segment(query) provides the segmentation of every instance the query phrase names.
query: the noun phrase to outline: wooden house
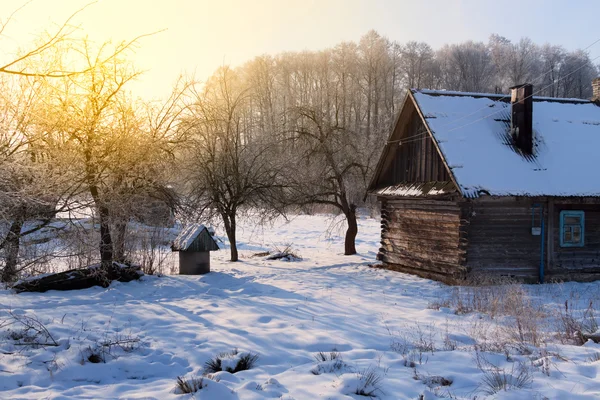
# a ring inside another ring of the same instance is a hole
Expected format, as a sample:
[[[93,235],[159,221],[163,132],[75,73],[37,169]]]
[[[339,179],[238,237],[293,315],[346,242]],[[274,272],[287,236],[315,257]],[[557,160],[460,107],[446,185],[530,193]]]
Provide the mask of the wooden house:
[[[179,273],[183,275],[193,275],[204,274],[210,272],[210,251],[220,250],[214,238],[211,230],[203,225],[196,224],[192,224],[183,229],[172,244],[172,251],[179,251]]]
[[[450,283],[456,283],[474,274],[512,276],[526,281],[563,280],[591,280],[600,278],[600,170],[597,163],[600,157],[600,78],[593,81],[594,98],[590,100],[543,98],[533,96],[533,87],[527,84],[514,87],[508,95],[425,90],[409,90],[368,190],[381,202],[382,235],[378,257],[384,267]]]

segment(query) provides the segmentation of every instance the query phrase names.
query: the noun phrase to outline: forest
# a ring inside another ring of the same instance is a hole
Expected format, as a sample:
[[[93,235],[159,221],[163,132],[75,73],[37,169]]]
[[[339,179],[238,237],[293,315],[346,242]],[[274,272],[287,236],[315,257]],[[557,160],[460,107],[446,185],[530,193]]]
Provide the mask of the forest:
[[[370,30],[357,42],[344,42],[327,49],[258,56],[239,66],[222,65],[209,77],[184,76],[174,83],[171,96],[158,102],[138,99],[128,87],[141,74],[132,61],[136,48],[153,39],[142,36],[129,42],[100,44],[76,38],[68,20],[64,25],[33,43],[22,43],[25,50],[0,64],[0,281],[13,282],[22,276],[94,264],[139,263],[146,272],[155,272],[161,256],[156,250],[164,241],[164,231],[174,223],[208,222],[222,227],[230,241],[230,261],[237,261],[236,233],[240,216],[252,214],[264,222],[284,214],[325,210],[342,215],[347,224],[343,254],[356,254],[357,215],[365,206],[365,189],[408,88],[426,88],[475,92],[506,93],[511,85],[532,82],[536,96],[591,98],[591,80],[600,74],[600,67],[585,49],[570,50],[557,45],[535,43],[525,37],[516,42],[495,34],[486,42],[467,41],[434,49],[426,43],[394,41]],[[0,33],[11,23],[10,18],[0,28]]]

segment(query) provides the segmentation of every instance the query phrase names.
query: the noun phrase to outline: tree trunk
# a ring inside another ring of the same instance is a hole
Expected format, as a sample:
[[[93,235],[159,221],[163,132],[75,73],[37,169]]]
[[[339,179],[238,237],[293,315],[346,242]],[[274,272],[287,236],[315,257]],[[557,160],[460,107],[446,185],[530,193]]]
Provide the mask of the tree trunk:
[[[121,263],[125,263],[125,243],[127,223],[120,221],[113,225],[115,241],[114,242],[114,261]]]
[[[225,227],[226,233],[230,243],[230,261],[234,262],[238,261],[238,252],[236,238],[236,218],[235,211],[232,215],[228,215],[224,213],[222,215]]]
[[[358,228],[356,214],[356,206],[352,204],[349,209],[345,214],[347,220],[348,228],[346,232],[345,239],[345,255],[352,255],[356,254],[355,240],[358,232]]]
[[[100,226],[100,254],[102,267],[108,268],[112,265],[113,259],[113,246],[109,223],[110,215],[108,208],[102,204],[99,194],[98,187],[94,184],[90,184],[89,189],[97,209]]]
[[[89,152],[86,152],[86,170],[87,174],[86,179],[88,187],[98,213],[100,225],[100,247],[101,267],[108,268],[112,266],[113,258],[113,246],[109,223],[110,217],[110,213],[108,207],[105,206],[101,198],[97,180],[96,179],[97,174],[95,165],[93,163],[92,158]]]
[[[112,237],[110,231],[110,227],[108,222],[109,218],[109,212],[107,207],[103,206],[99,206],[98,208],[100,227],[100,247],[101,263],[102,267],[111,267],[113,260],[113,248]]]
[[[24,223],[24,219],[22,215],[18,215],[16,219],[12,223],[9,231],[3,245],[5,252],[5,265],[0,278],[1,282],[11,282],[15,280],[17,276],[17,267],[20,248],[20,234]]]

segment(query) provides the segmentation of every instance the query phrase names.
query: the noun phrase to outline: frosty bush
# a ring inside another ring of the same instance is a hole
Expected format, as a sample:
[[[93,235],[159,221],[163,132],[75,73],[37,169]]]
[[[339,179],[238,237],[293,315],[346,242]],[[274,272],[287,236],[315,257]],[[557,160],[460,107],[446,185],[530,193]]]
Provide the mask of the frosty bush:
[[[299,254],[297,250],[293,249],[292,244],[287,244],[282,247],[274,245],[274,251],[270,252],[266,258],[268,260],[296,261],[302,260],[302,258]]]
[[[322,352],[317,353],[315,357],[317,364],[312,370],[311,368],[311,373],[315,375],[320,375],[324,373],[334,373],[348,368],[348,365],[344,362],[340,353],[334,350],[328,353]]]
[[[88,346],[86,350],[82,352],[82,365],[86,361],[93,363],[105,363],[109,359],[116,359],[123,353],[130,353],[138,349],[142,344],[140,337],[137,336],[130,333],[126,334],[117,333],[113,334],[105,334],[104,339],[90,346]]]
[[[480,385],[480,390],[487,395],[493,395],[501,391],[507,391],[517,389],[521,389],[530,386],[533,381],[530,368],[522,362],[517,362],[512,365],[510,371],[493,364],[487,359],[483,353],[476,352],[476,364],[483,374],[482,381]]]
[[[386,325],[386,328],[390,337],[390,348],[396,352],[402,354],[405,366],[413,367],[417,361],[420,365],[427,362],[427,353],[433,354],[436,350],[435,342],[437,334],[435,324],[422,325],[418,321],[413,324],[405,327],[404,332],[400,331],[396,332]]]
[[[575,312],[572,302],[566,300],[563,307],[558,309],[556,313],[557,329],[557,334],[562,344],[571,344],[582,345],[587,341],[586,337],[593,334],[598,331],[599,326],[596,318],[594,306],[591,300],[588,306],[582,313]]]
[[[341,353],[335,350],[332,351],[328,353],[322,352],[316,353],[318,354],[314,356],[317,362],[324,362],[338,360],[342,360],[342,358]]]
[[[381,391],[381,384],[384,377],[378,373],[375,368],[370,367],[363,370],[357,373],[357,377],[359,383],[356,389],[355,394],[361,396],[372,397],[376,397],[376,393]]]
[[[444,307],[453,309],[456,314],[466,314],[474,312],[479,312],[489,315],[493,318],[499,315],[512,315],[516,308],[530,307],[532,305],[522,285],[509,278],[503,277],[488,277],[476,276],[467,281],[464,286],[458,286],[453,288],[449,297],[435,301],[429,304],[428,308],[437,309]]]
[[[257,361],[258,361],[259,355],[251,352],[241,353],[236,349],[235,349],[230,352],[221,353],[205,362],[205,374],[214,373],[221,371],[226,371],[232,373],[251,369],[255,366]]]
[[[57,341],[50,332],[43,322],[41,322],[36,315],[31,316],[23,315],[9,311],[7,317],[0,319],[0,328],[7,328],[6,337],[20,345],[38,347],[55,346],[59,346]]]
[[[204,382],[202,377],[193,377],[187,378],[180,376],[178,376],[176,381],[175,394],[188,394],[195,393],[204,388],[205,386]]]

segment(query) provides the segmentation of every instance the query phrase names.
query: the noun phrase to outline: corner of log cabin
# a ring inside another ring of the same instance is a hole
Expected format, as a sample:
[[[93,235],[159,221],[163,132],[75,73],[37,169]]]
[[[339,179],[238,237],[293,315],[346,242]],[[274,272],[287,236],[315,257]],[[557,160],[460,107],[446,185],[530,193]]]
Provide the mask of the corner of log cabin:
[[[466,241],[461,229],[461,209],[457,201],[407,198],[380,199],[382,203],[382,221],[381,246],[379,250],[378,259],[383,262],[385,268],[414,274],[426,278],[438,280],[448,283],[454,283],[464,278],[467,271],[465,264],[466,246]]]

